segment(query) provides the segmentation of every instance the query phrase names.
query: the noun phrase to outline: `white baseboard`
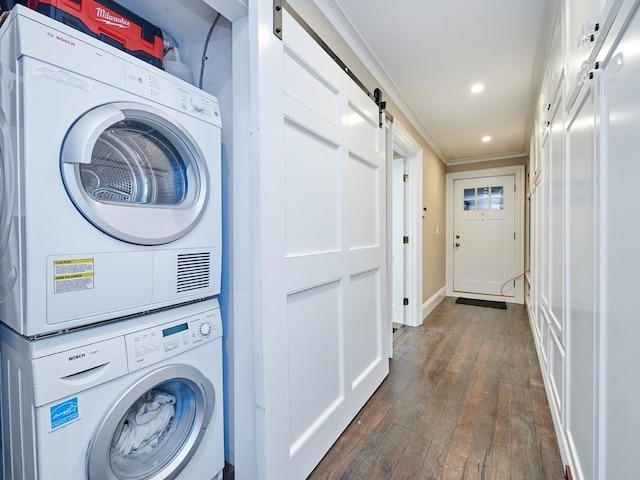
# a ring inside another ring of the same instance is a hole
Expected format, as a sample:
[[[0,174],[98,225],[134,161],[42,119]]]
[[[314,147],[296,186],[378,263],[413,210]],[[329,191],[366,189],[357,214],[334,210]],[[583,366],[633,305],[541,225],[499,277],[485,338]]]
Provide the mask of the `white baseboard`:
[[[424,320],[435,308],[446,296],[446,286],[444,286],[424,303],[423,302],[422,309],[422,320]]]

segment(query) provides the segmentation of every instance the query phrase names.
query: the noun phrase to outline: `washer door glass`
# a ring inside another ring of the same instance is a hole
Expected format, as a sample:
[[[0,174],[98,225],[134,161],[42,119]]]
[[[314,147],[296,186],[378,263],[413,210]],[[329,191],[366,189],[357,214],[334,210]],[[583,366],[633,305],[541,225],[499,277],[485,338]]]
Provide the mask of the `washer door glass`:
[[[89,448],[87,470],[89,479],[129,480],[174,479],[186,465],[198,446],[212,415],[215,401],[213,385],[194,368],[186,365],[177,365],[162,368],[143,378],[122,397],[103,419]]]
[[[71,200],[86,219],[108,235],[127,242],[144,245],[154,245],[168,243],[184,236],[196,225],[204,211],[208,192],[207,160],[188,131],[167,113],[142,104],[116,103],[100,106],[86,113],[75,122],[67,134],[61,153],[61,170],[64,183]]]

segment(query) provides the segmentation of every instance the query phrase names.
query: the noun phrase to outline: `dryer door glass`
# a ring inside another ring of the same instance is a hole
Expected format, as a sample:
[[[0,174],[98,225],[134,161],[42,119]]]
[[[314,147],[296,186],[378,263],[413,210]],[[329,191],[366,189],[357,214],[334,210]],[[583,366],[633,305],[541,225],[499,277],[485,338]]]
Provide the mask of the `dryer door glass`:
[[[13,290],[17,277],[15,262],[9,255],[13,250],[10,246],[11,237],[17,235],[16,229],[12,227],[13,218],[15,214],[14,210],[16,186],[18,182],[16,171],[16,162],[9,133],[10,129],[4,113],[0,109],[0,303],[5,302]]]
[[[168,113],[143,104],[131,103],[114,103],[100,106],[86,113],[75,122],[66,136],[61,153],[61,169],[65,187],[72,201],[85,218],[105,233],[120,240],[141,245],[156,245],[172,242],[189,233],[199,221],[207,204],[209,183],[207,163],[217,161],[219,153],[219,133],[214,126],[211,137],[214,148],[207,158],[186,129]]]
[[[136,120],[124,120],[107,128],[98,138],[92,152],[90,164],[80,164],[80,174],[82,185],[86,192],[97,201],[104,202],[157,205],[178,205],[185,201],[187,193],[187,164],[194,161],[188,150],[179,151],[176,147],[176,140],[172,141],[163,133],[149,124]]]
[[[203,376],[194,368],[183,365],[178,365],[159,370],[142,379],[138,384],[134,385],[109,413],[102,423],[89,448],[87,471],[89,478],[103,478],[123,480],[140,480],[153,478],[174,479],[188,462],[197,448],[213,412],[215,397],[212,384],[202,380]],[[169,377],[176,376],[156,383],[161,376]]]

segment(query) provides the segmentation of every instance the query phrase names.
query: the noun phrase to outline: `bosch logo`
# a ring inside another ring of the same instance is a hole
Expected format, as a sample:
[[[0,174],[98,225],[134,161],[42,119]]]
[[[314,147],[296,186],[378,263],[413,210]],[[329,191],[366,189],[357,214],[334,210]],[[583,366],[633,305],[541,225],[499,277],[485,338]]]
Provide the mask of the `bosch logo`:
[[[67,44],[71,46],[75,46],[76,45],[75,42],[72,41],[66,38],[56,35],[55,38],[57,40]]]
[[[68,360],[71,361],[77,360],[85,357],[85,353],[81,353],[81,354],[74,355],[69,357]]]

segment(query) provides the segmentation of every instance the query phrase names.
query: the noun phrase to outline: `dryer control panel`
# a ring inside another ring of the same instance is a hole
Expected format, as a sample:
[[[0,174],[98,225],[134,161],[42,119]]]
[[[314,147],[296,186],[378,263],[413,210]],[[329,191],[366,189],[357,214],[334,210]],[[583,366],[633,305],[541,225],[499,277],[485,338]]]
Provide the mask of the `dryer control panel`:
[[[128,62],[123,62],[125,70],[125,80],[127,90],[150,100],[167,106],[220,127],[221,121],[219,106],[216,98],[201,90],[156,69],[145,68]]]
[[[220,310],[216,308],[199,314],[166,323],[125,335],[125,341],[129,371],[134,371],[199,346],[222,336],[222,330],[220,314]]]

